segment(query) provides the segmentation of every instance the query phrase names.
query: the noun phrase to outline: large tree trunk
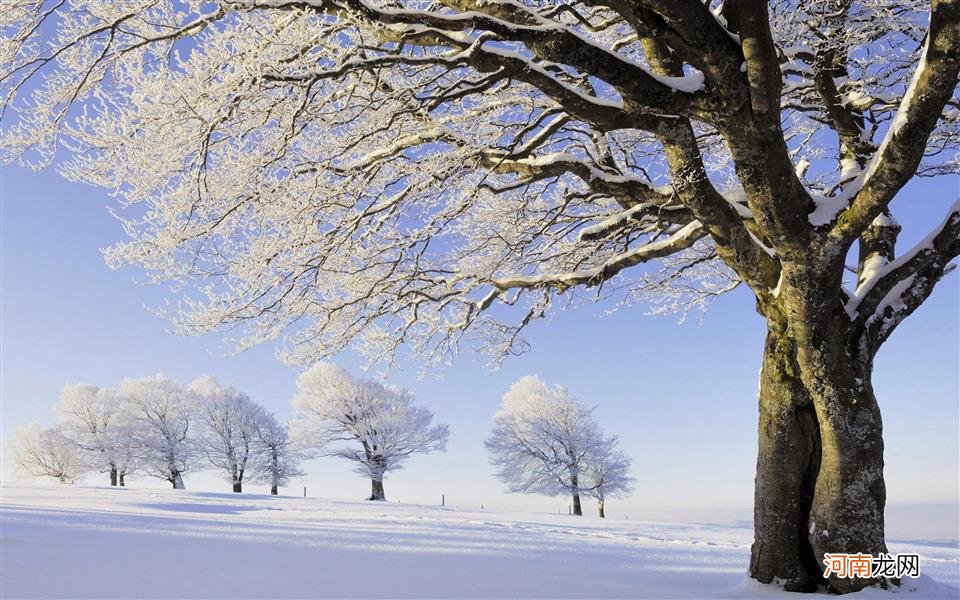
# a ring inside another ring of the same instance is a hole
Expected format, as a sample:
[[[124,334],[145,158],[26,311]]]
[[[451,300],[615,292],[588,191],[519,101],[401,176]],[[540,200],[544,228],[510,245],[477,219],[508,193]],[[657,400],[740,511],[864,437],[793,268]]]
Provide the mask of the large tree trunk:
[[[801,270],[786,273],[778,307],[768,311],[769,328],[761,374],[759,446],[755,495],[755,540],[751,555],[751,576],[765,583],[779,577],[790,590],[810,590],[826,580],[832,592],[853,592],[878,582],[867,578],[839,578],[834,574],[823,580],[825,553],[870,554],[885,552],[882,422],[870,382],[874,349],[864,342],[856,325],[842,308],[842,300],[819,289],[840,289],[836,274],[816,278]]]
[[[760,378],[759,407],[759,444],[755,485],[754,527],[755,537],[751,552],[750,572],[752,577],[765,583],[780,579],[788,591],[813,591],[822,580],[821,572],[808,538],[808,522],[820,460],[820,440],[817,419],[811,399],[800,381],[795,345],[776,323],[771,323],[767,336]]]
[[[273,484],[270,491],[271,495],[278,495],[278,486],[275,484]]]
[[[180,471],[173,470],[171,474],[171,482],[174,489],[185,489],[185,488]]]
[[[371,479],[372,488],[371,489],[371,495],[369,500],[374,501],[385,501],[385,496],[383,484],[382,480]]]
[[[572,491],[573,515],[578,516],[582,516],[582,510],[579,492],[579,479],[577,467],[570,466],[570,488]]]
[[[821,461],[810,517],[809,536],[816,557],[821,561],[826,553],[861,553],[873,555],[886,552],[884,525],[885,492],[882,426],[880,411],[871,384],[872,358],[854,336],[848,336],[848,343],[833,341],[841,336],[824,337],[825,332],[834,333],[839,324],[827,322],[822,328],[814,326],[806,343],[800,346],[799,357],[804,381],[816,408],[822,444]],[[885,588],[888,582],[861,578],[839,578],[832,575],[829,579],[830,589],[842,593],[857,591],[878,582]]]
[[[242,482],[240,481],[234,481],[232,485],[232,491],[235,493],[241,493],[242,491]]]
[[[826,418],[822,418],[820,424],[823,440],[822,461],[811,512],[810,537],[816,556],[822,558],[827,553],[863,553],[873,555],[886,552],[884,525],[885,492],[882,430],[879,409],[868,381],[864,389],[846,397],[844,401],[825,408]],[[861,590],[864,586],[877,582],[867,579],[850,579],[830,577],[830,588],[841,593]],[[881,586],[886,587],[886,581],[880,581]]]
[[[121,471],[120,473],[119,471],[119,486],[124,487],[125,485],[125,472]]]
[[[581,501],[579,493],[577,492],[572,494],[573,510],[573,515],[578,516],[582,516],[582,512]]]
[[[598,509],[599,517],[601,518],[605,518],[604,504],[604,500],[602,499],[598,499]]]
[[[377,452],[376,446],[371,447],[366,441],[362,441],[362,445],[364,449],[366,458],[369,464],[375,466],[371,471],[371,495],[367,500],[376,501],[385,501],[385,496],[382,478],[387,469],[386,459],[382,455]]]
[[[115,466],[111,466],[109,473],[110,481],[110,486],[117,486],[118,478],[118,471]]]

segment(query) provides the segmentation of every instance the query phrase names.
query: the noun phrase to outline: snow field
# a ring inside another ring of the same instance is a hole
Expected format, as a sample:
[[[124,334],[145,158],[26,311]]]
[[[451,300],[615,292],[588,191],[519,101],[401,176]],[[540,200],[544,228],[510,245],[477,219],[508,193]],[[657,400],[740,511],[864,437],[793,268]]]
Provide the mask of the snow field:
[[[753,598],[796,597],[769,586],[763,586],[745,577],[752,533],[748,528],[580,518],[558,515],[280,496],[96,487],[4,484],[0,487],[1,595],[4,599],[31,597],[115,598],[391,597],[396,598]],[[958,598],[958,551],[957,547],[891,542],[891,552],[919,552],[925,577],[907,582],[913,598]],[[870,589],[861,596],[890,597],[890,592]]]

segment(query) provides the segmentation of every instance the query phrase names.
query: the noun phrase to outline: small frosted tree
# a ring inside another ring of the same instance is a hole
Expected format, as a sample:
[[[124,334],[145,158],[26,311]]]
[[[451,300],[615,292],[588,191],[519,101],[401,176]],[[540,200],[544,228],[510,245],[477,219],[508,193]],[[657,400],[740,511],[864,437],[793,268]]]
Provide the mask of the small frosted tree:
[[[190,384],[190,390],[198,396],[200,402],[197,412],[199,449],[206,457],[210,464],[226,472],[234,493],[241,493],[245,474],[256,456],[253,448],[261,423],[265,418],[265,410],[246,395],[231,387],[221,386],[212,376],[205,376]]]
[[[295,438],[301,447],[310,448],[322,455],[345,458],[356,463],[355,471],[371,478],[371,500],[386,500],[382,480],[387,472],[400,469],[411,455],[445,450],[449,433],[447,425],[431,425],[433,414],[427,408],[413,406],[414,395],[405,389],[351,376],[346,370],[331,363],[320,362],[301,374],[298,381],[298,392],[293,400],[294,413],[292,423]]]
[[[86,461],[92,469],[109,474],[110,486],[117,486],[120,473],[126,474],[132,469],[132,454],[124,421],[124,412],[121,399],[115,391],[98,387],[94,385],[80,383],[66,385],[60,393],[60,401],[56,407],[59,427],[64,436],[82,450]]]
[[[197,451],[188,434],[194,419],[194,408],[197,398],[189,389],[161,374],[137,379],[128,379],[121,382],[120,391],[130,411],[130,433],[141,468],[146,474],[169,481],[175,489],[184,489],[182,474],[195,464]]]
[[[12,465],[18,472],[33,477],[53,477],[61,483],[71,483],[90,469],[83,459],[81,450],[57,428],[45,428],[36,423],[16,429],[8,444],[9,457]]]
[[[287,484],[291,478],[301,476],[305,473],[299,468],[300,455],[291,445],[288,428],[277,421],[276,417],[271,413],[265,412],[264,417],[259,424],[253,444],[253,450],[257,459],[253,462],[254,469],[253,474],[254,480],[270,484],[270,494],[278,495],[278,488]]]
[[[571,494],[574,515],[582,515],[580,492],[593,492],[585,477],[589,456],[598,454],[598,449],[606,440],[589,411],[578,403],[568,390],[560,386],[549,386],[535,376],[526,376],[515,382],[503,397],[501,407],[494,419],[495,425],[492,433],[485,443],[498,478],[505,483],[511,492],[553,495]]]
[[[597,443],[587,457],[584,472],[584,483],[590,494],[597,500],[599,518],[605,518],[605,499],[609,497],[616,497],[629,494],[633,489],[633,479],[629,474],[631,462],[629,457],[623,452],[616,448],[618,439],[614,436],[604,438]]]

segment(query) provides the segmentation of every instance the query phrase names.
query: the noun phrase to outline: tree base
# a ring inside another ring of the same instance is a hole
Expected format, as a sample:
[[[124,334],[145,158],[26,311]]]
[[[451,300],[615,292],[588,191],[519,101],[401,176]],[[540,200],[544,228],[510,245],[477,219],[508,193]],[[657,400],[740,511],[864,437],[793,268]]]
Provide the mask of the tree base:
[[[366,499],[369,501],[385,501],[386,499],[382,480],[371,479],[371,495]]]

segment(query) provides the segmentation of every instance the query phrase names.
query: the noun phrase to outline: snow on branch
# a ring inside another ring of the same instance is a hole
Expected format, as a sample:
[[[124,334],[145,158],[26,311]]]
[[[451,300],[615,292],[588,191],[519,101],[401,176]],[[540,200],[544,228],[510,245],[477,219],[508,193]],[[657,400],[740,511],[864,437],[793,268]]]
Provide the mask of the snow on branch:
[[[812,215],[811,222],[816,226],[832,222],[841,211],[845,211],[843,218],[831,229],[830,236],[838,244],[846,243],[860,234],[887,206],[896,194],[915,172],[924,156],[928,140],[939,122],[944,107],[955,91],[960,73],[960,38],[957,24],[960,20],[960,5],[952,0],[932,2],[929,20],[929,27],[922,55],[914,70],[912,80],[904,93],[895,117],[890,123],[876,153],[844,188],[843,192]]]
[[[577,285],[596,286],[624,269],[652,259],[669,255],[682,249],[691,247],[696,241],[705,235],[702,225],[697,221],[693,221],[678,229],[663,239],[641,245],[629,251],[608,259],[604,264],[586,270],[555,274],[545,274],[523,277],[500,278],[492,281],[493,285],[502,290],[513,288],[534,287],[554,287],[560,290]]]
[[[555,293],[582,285],[595,300],[617,290],[644,298],[656,283],[667,306],[689,297],[707,300],[745,281],[763,301],[775,302],[782,261],[830,254],[812,249],[834,234],[839,257],[880,212],[866,197],[909,177],[944,105],[937,106],[955,51],[948,29],[954,3],[934,2],[926,59],[895,128],[889,119],[909,80],[927,9],[919,0],[898,7],[867,0],[832,18],[815,5],[773,4],[767,22],[744,21],[729,5],[660,1],[631,5],[496,2],[355,0],[115,3],[105,0],[13,1],[4,12],[0,67],[4,160],[44,164],[63,152],[56,165],[67,177],[112,190],[125,238],[104,252],[109,266],[143,268],[151,283],[172,284],[178,301],[162,311],[185,334],[229,333],[228,351],[282,338],[285,359],[307,365],[351,347],[388,366],[404,351],[432,365],[446,362],[466,344],[504,355],[522,351],[524,326],[565,306]],[[891,131],[872,170],[861,159],[880,131]],[[946,156],[957,144],[947,126],[929,143]],[[629,269],[653,259],[660,265],[653,276]],[[938,159],[928,165],[936,174],[954,167]],[[739,41],[763,42],[753,54]]]
[[[945,220],[924,239],[899,258],[869,273],[851,297],[847,305],[847,311],[853,318],[863,322],[873,343],[879,345],[892,333],[893,329],[918,307],[929,295],[938,281],[956,266],[952,262],[960,253],[960,201],[956,201],[951,207]]]

